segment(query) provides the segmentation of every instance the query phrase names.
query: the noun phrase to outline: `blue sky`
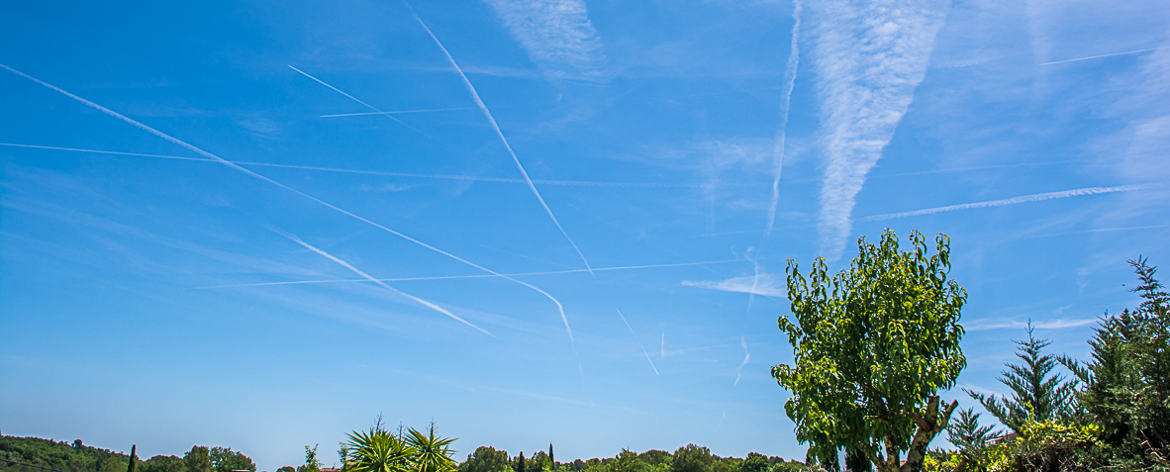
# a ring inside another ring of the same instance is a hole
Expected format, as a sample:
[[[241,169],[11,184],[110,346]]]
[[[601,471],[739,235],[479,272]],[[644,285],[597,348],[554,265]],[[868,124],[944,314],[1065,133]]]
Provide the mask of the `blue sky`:
[[[792,356],[775,318],[786,312],[784,262],[826,256],[835,269],[847,264],[859,235],[916,230],[952,236],[954,275],[967,289],[964,386],[1000,392],[995,378],[1030,318],[1059,351],[1082,357],[1096,316],[1134,304],[1126,260],[1143,254],[1166,266],[1170,177],[1170,11],[1160,2],[851,2],[491,0],[479,2],[396,2],[1,3],[0,16],[0,369],[0,425],[5,434],[47,436],[123,450],[135,442],[142,456],[180,453],[194,444],[227,445],[253,456],[263,470],[302,462],[302,445],[319,443],[326,464],[345,432],[384,418],[458,436],[459,458],[482,443],[527,453],[553,443],[561,460],[699,443],[724,456],[756,451],[803,459],[768,367]]]

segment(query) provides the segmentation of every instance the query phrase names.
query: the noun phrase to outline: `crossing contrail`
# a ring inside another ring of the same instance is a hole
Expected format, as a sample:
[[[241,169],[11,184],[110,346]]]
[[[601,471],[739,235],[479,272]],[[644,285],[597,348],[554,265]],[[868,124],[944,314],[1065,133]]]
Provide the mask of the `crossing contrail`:
[[[378,108],[363,101],[314,76],[303,71],[291,65],[288,65],[289,68],[306,77],[332,90],[357,103],[392,120],[401,125],[416,132],[421,132],[390,114],[384,112]]]
[[[390,115],[418,113],[425,113],[451,111],[473,110],[476,108],[470,107],[451,107],[447,108],[440,108],[418,109],[406,110],[386,111],[364,112],[356,113],[334,114],[319,115],[319,117],[324,118],[352,117],[359,116]]]
[[[358,283],[365,282],[365,279],[325,279],[319,280],[283,281],[235,284],[195,287],[199,289],[213,289],[270,286],[315,284],[350,283]],[[693,266],[739,262],[738,259],[719,260],[678,263],[656,264],[621,266],[614,266],[593,268],[594,272],[633,270]],[[468,279],[497,278],[502,275],[486,274],[473,274],[469,275],[452,275],[382,278],[378,280],[385,282],[421,281]],[[586,269],[568,269],[566,270],[531,272],[501,274],[511,277],[554,275],[588,272]]]
[[[909,211],[875,215],[863,218],[858,221],[873,221],[926,215],[971,209],[994,207],[1082,196],[1153,189],[1158,187],[1165,188],[1165,185],[1147,184],[1134,184],[1108,187],[1091,187],[1059,191],[1025,195],[1004,199],[959,204]]]
[[[408,2],[406,2],[414,18],[430,37],[446,58],[461,78],[476,105],[481,111],[493,129],[515,164],[533,194],[556,227],[580,257],[586,269],[592,274],[592,269],[587,259],[577,245],[564,229],[537,189],[529,175],[503,133],[492,113],[483,101],[472,83],[450,53]]]
[[[438,180],[517,184],[525,184],[524,179],[455,174],[438,174],[416,173],[318,166],[248,161],[232,161],[237,164],[246,166],[279,168],[349,174],[399,177]],[[175,155],[129,152],[108,150],[0,142],[0,147],[7,147],[87,153],[122,156],[218,163],[215,159]],[[572,180],[549,180],[535,179],[534,182],[544,185],[588,187],[641,188],[699,188],[697,184],[661,182],[607,181]]]
[[[644,346],[640,341],[639,346],[644,356],[652,368],[656,375],[660,375],[660,374]],[[631,336],[636,340],[636,336],[630,325],[624,316],[624,315],[620,309],[616,309],[619,316],[627,328]]]
[[[439,312],[461,323],[490,336],[494,336],[492,333],[472,323],[431,302],[395,288],[373,277],[345,261],[302,240],[297,236],[277,231],[280,234],[295,243],[342,266],[369,281],[391,292],[408,298],[426,307]]]
[[[74,100],[142,130],[245,174],[298,195],[341,214],[408,241],[431,251],[487,273],[492,274],[528,288],[547,298],[556,306],[569,337],[571,345],[575,351],[575,341],[561,302],[547,292],[531,284],[497,272],[373,221],[258,173],[202,149],[98,104],[1,63],[1,68],[62,94]]]
[[[770,237],[774,227],[775,217],[779,202],[779,186],[782,175],[786,141],[786,130],[789,119],[791,99],[794,89],[799,61],[799,38],[801,5],[800,0],[794,0],[793,23],[790,45],[790,54],[787,61],[785,73],[786,84],[782,102],[783,116],[775,140],[773,152],[775,167],[771,190],[771,197],[765,235],[765,239]]]

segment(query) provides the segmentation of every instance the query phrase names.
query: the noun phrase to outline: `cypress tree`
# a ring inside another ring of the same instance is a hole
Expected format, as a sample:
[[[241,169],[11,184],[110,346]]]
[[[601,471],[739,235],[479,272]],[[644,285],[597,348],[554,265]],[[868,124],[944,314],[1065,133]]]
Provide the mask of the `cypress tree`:
[[[556,464],[555,457],[553,453],[553,444],[550,442],[548,454],[549,455],[550,467],[551,471],[556,469]]]
[[[129,458],[127,472],[135,472],[136,466],[135,461],[136,463],[136,445],[132,445],[132,449]]]
[[[518,465],[516,469],[516,472],[526,472],[525,469],[525,461],[524,456],[522,451],[521,451],[518,457]]]

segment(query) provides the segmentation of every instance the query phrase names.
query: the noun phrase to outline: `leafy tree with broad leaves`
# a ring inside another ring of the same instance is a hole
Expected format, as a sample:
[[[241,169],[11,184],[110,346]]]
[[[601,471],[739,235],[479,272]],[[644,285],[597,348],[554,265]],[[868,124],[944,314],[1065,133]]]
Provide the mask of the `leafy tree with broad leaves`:
[[[291,466],[282,466],[275,471],[278,472],[295,472],[295,468]]]
[[[679,448],[673,455],[671,466],[671,472],[712,472],[713,468],[714,458],[707,447],[693,444],[688,444]]]
[[[212,472],[213,468],[209,449],[204,446],[193,446],[191,450],[186,453],[183,458],[187,472]]]
[[[757,452],[750,452],[740,465],[739,472],[768,472],[771,467],[769,459],[765,456]]]
[[[424,434],[413,428],[409,428],[405,441],[408,446],[412,451],[411,462],[414,472],[448,472],[457,468],[457,464],[451,457],[453,452],[450,446],[457,438],[436,437],[433,424],[431,424],[428,433]]]
[[[774,365],[772,374],[793,396],[785,404],[786,413],[796,424],[797,439],[810,444],[810,453],[818,459],[836,459],[839,448],[857,450],[882,472],[914,472],[922,470],[929,443],[944,429],[957,403],[942,404],[937,391],[952,387],[966,362],[959,345],[964,332],[958,321],[967,293],[950,277],[950,239],[940,233],[935,241],[935,253],[931,255],[924,235],[916,231],[910,234],[911,250],[900,250],[897,236],[888,229],[877,244],[867,244],[864,237],[858,240],[859,253],[848,268],[831,277],[823,257],[816,259],[806,279],[790,259],[786,272],[793,320],[783,315],[777,322],[794,348],[794,363]]]
[[[1017,348],[1016,356],[1022,361],[1018,364],[1008,364],[1007,370],[1002,372],[999,381],[1011,391],[1011,396],[988,395],[968,389],[963,389],[1005,426],[1018,435],[1022,432],[1023,425],[1030,420],[1068,419],[1075,411],[1074,385],[1053,370],[1058,365],[1056,356],[1043,354],[1043,349],[1050,345],[1050,341],[1036,338],[1030,320],[1026,328],[1027,339],[1015,341]]]
[[[215,472],[230,472],[239,470],[256,471],[256,465],[250,458],[243,454],[226,447],[212,447],[210,450],[210,458]]]
[[[413,448],[397,435],[391,433],[383,428],[380,420],[367,431],[355,431],[348,434],[346,466],[347,472],[412,472],[412,458],[415,452]]]
[[[460,472],[504,472],[510,468],[509,463],[509,459],[506,451],[496,450],[495,448],[487,446],[479,446],[473,453],[469,454],[466,461],[459,465]]]

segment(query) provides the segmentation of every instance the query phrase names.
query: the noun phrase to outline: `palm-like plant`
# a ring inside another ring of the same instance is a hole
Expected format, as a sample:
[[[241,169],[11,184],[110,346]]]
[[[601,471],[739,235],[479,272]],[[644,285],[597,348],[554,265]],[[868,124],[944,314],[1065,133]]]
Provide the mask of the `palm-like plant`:
[[[401,438],[383,429],[379,423],[367,431],[355,431],[348,434],[349,441],[344,444],[347,449],[344,468],[348,472],[412,472],[412,464],[416,451]]]
[[[456,468],[456,462],[450,457],[453,453],[449,445],[457,439],[436,437],[433,423],[429,430],[428,434],[424,434],[413,428],[409,429],[405,441],[414,451],[413,463],[415,472],[450,472]]]

